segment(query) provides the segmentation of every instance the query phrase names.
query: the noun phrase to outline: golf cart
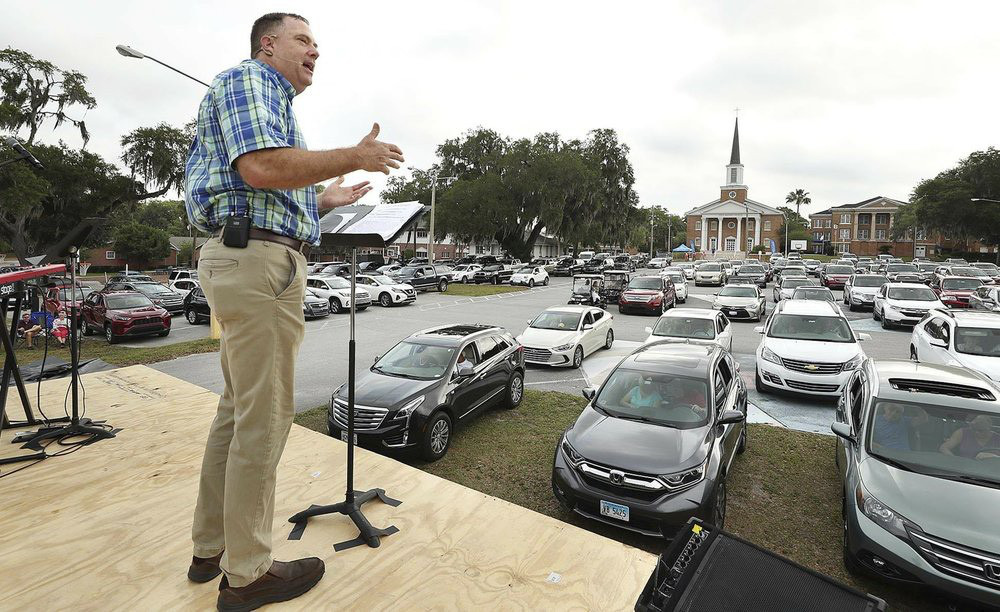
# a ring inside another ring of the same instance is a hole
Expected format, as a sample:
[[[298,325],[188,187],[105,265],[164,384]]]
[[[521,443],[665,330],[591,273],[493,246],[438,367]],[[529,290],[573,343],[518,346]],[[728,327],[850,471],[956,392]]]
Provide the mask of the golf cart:
[[[603,286],[599,292],[601,298],[607,303],[618,303],[621,293],[628,284],[631,278],[630,273],[624,270],[616,269],[603,272]]]
[[[567,304],[581,305],[583,304],[604,308],[606,304],[606,300],[602,296],[602,291],[604,284],[604,277],[599,274],[578,274],[573,276],[573,283],[572,294]]]

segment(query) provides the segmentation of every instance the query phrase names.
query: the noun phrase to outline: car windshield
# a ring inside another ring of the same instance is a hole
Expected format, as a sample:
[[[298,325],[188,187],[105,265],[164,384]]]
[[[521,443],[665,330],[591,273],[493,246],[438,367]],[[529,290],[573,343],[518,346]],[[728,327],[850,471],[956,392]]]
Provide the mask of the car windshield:
[[[880,287],[888,281],[886,277],[882,276],[857,276],[853,282],[853,286],[858,287]]]
[[[854,268],[849,266],[843,265],[829,265],[825,270],[827,274],[850,274],[854,272]]]
[[[665,275],[670,278],[675,284],[680,284],[685,282],[685,276],[681,273],[673,273],[671,274]]]
[[[982,282],[977,279],[971,278],[946,278],[941,281],[941,288],[944,290],[971,290],[982,286]]]
[[[791,289],[812,284],[808,279],[800,278],[790,278],[784,279],[781,283],[781,289]]]
[[[831,291],[823,288],[803,288],[805,287],[796,289],[793,293],[793,299],[800,299],[815,300],[836,301]]]
[[[983,356],[1000,357],[1000,328],[957,327],[955,333],[955,347],[961,353]]]
[[[916,264],[919,271],[924,272],[933,272],[937,269],[938,265],[933,263],[919,263],[921,264]]]
[[[540,313],[530,324],[530,328],[552,330],[577,330],[582,315],[580,313],[548,311]]]
[[[996,274],[1000,273],[1000,269],[995,264],[989,263],[977,263],[972,265],[975,268],[984,270],[992,274]]]
[[[399,275],[403,277],[411,277],[413,276],[422,269],[418,267],[402,267],[398,272]]]
[[[152,306],[152,302],[145,295],[122,295],[118,296],[107,296],[105,299],[107,308],[113,310],[120,310],[129,309]]]
[[[713,319],[707,318],[672,316],[660,318],[651,334],[655,336],[700,339],[715,339],[715,325]]]
[[[919,270],[912,264],[888,264],[886,272],[913,272]]]
[[[73,299],[73,288],[65,288],[59,290],[59,301],[66,301]],[[89,287],[78,287],[76,290],[76,299],[80,300],[85,298],[95,290]]]
[[[403,341],[393,347],[375,363],[371,370],[392,376],[429,380],[439,378],[445,374],[449,367],[456,350],[454,347],[444,347]]]
[[[930,289],[925,287],[890,287],[888,290],[888,298],[892,299],[918,301],[935,301],[937,298],[936,294]]]
[[[346,289],[350,288],[350,283],[348,280],[341,277],[332,277],[324,279],[326,283],[330,288],[337,289]]]
[[[701,265],[698,269],[699,271],[712,272],[716,272],[721,270],[720,264],[716,263],[705,264]]]
[[[377,284],[380,285],[393,285],[397,283],[387,276],[381,275],[377,275],[369,277]]]
[[[745,265],[740,268],[739,274],[763,274],[766,272],[762,267],[758,266]]]
[[[689,429],[706,425],[708,421],[708,395],[706,381],[693,378],[619,368],[612,373],[593,402],[594,406],[614,417],[644,421],[680,429]]]
[[[168,295],[176,293],[169,288],[155,283],[135,284],[137,290],[147,294],[160,295]]]
[[[463,271],[467,270],[469,266],[466,264],[459,264],[453,269],[456,271]]]
[[[728,285],[720,289],[719,296],[752,298],[757,297],[756,289],[752,286],[734,286]]]
[[[983,271],[970,267],[953,267],[950,272],[950,275],[954,276],[977,277],[983,274]]]
[[[841,342],[847,343],[854,342],[854,337],[847,321],[841,317],[804,315],[783,313],[774,315],[768,333],[768,337],[812,341]]]
[[[627,287],[630,289],[645,289],[658,290],[662,288],[662,281],[656,277],[640,277],[632,280]]]
[[[997,415],[969,409],[921,404],[904,401],[881,401],[877,402],[869,417],[867,443],[869,452],[875,457],[886,460],[903,469],[928,475],[966,482],[1000,486],[1000,419]]]

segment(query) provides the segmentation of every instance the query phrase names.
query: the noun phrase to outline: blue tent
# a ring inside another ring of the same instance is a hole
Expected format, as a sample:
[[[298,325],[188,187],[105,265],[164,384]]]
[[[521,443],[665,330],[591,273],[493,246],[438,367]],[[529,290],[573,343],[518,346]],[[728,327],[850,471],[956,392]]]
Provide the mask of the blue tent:
[[[684,253],[691,252],[694,250],[685,244],[682,243],[671,252],[679,252]]]

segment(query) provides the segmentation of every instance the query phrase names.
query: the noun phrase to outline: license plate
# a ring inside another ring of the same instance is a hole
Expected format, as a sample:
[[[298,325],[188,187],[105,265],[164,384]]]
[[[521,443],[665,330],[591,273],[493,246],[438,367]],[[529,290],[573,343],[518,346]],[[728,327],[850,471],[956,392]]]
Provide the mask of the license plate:
[[[729,313],[731,316],[735,316],[737,315],[737,311],[733,310],[729,311]]]
[[[346,431],[341,431],[340,437],[342,441],[346,443],[348,440],[348,435]],[[357,434],[354,434],[354,444],[357,445],[358,441]]]
[[[629,522],[629,507],[622,505],[602,500],[600,502],[600,514],[606,516],[626,522]]]

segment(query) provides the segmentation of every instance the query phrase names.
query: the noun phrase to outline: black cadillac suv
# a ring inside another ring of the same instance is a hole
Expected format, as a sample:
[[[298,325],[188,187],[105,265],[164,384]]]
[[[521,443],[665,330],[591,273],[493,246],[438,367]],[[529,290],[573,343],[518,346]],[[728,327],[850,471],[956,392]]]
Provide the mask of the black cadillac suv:
[[[450,444],[454,429],[470,421],[488,408],[499,404],[506,408],[515,408],[521,403],[524,392],[524,357],[522,347],[508,331],[495,325],[453,324],[420,331],[401,341],[376,360],[370,371],[358,377],[355,394],[355,430],[358,445],[378,450],[416,449],[425,460],[434,461],[444,456]],[[328,412],[328,426],[330,435],[347,441],[348,396],[346,383],[333,394]]]
[[[734,456],[746,449],[746,389],[732,356],[720,347],[659,342],[640,348],[619,363],[598,391],[588,387],[583,395],[592,401],[560,439],[555,452],[552,480],[553,494],[564,507],[584,517],[650,536],[671,539],[692,515],[720,527],[724,526],[727,494],[726,481]]]

